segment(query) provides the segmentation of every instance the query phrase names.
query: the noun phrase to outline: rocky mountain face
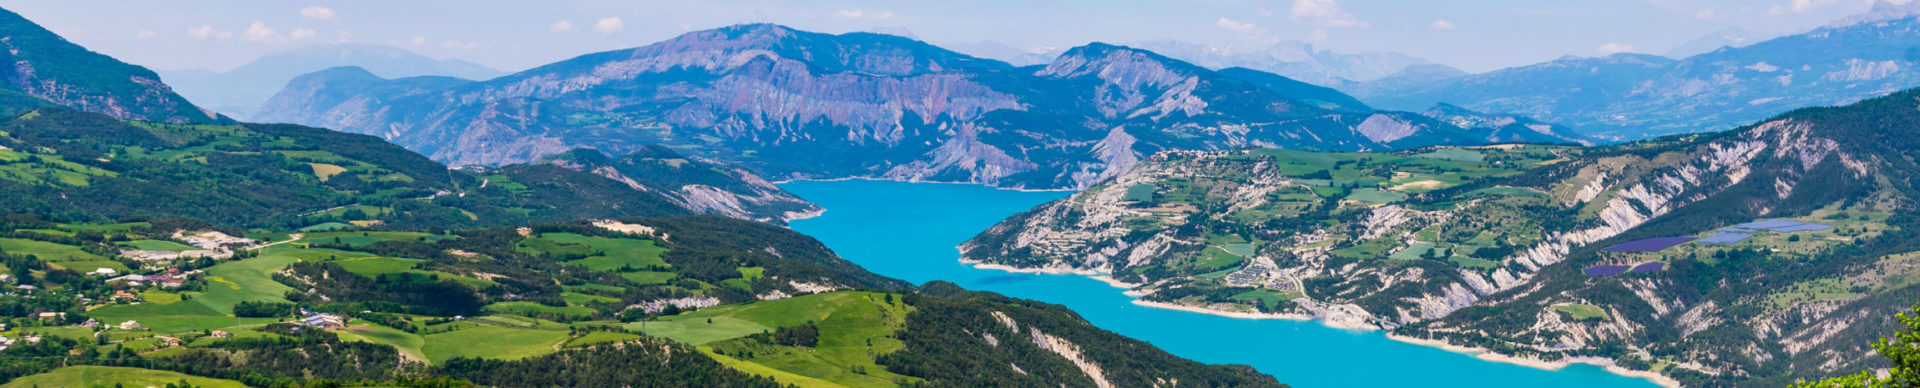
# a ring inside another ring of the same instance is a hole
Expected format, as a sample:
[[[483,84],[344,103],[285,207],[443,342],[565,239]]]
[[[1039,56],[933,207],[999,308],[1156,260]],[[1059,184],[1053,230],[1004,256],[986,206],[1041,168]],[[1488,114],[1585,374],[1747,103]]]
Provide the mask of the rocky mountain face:
[[[526,161],[577,147],[590,147],[618,155],[649,144],[663,144],[696,157],[746,165],[773,179],[868,177],[885,179],[982,183],[1005,187],[1080,187],[1124,169],[1145,155],[1167,149],[1224,149],[1251,146],[1336,150],[1379,150],[1478,140],[1464,130],[1411,113],[1330,111],[1313,96],[1296,96],[1142,50],[1096,43],[1067,51],[1046,66],[1020,67],[964,55],[901,37],[867,33],[819,34],[770,25],[742,25],[689,34],[645,47],[591,54],[487,81],[441,85],[410,79],[379,81],[341,70],[299,77],[268,103],[261,120],[294,122],[378,135],[442,161],[458,164],[496,164]]]
[[[1610,139],[1640,139],[1669,134],[1725,130],[1800,107],[1844,104],[1920,85],[1920,73],[1911,70],[1920,60],[1920,18],[1885,11],[1803,33],[1709,52],[1679,60],[1643,54],[1619,54],[1598,58],[1566,58],[1540,64],[1465,76],[1417,81],[1374,82],[1343,88],[1373,105],[1390,109],[1418,109],[1445,102],[1480,111],[1516,114],[1553,122],[1573,124],[1584,133]]]
[[[743,169],[718,165],[688,158],[666,147],[653,145],[616,159],[591,149],[578,149],[545,158],[543,162],[593,174],[624,183],[635,190],[660,194],[679,206],[696,212],[764,222],[779,223],[818,215],[823,209],[782,190],[766,180]]]
[[[0,73],[0,113],[11,115],[40,106],[54,105],[103,114],[116,118],[173,123],[210,122],[216,120],[216,115],[198,108],[174,92],[152,71],[94,52],[72,43],[11,11],[0,10]]]
[[[337,44],[314,44],[287,51],[266,55],[231,70],[220,72],[200,69],[160,71],[165,80],[182,95],[203,106],[241,120],[249,120],[257,108],[297,76],[336,67],[358,67],[381,77],[394,78],[429,76],[449,77],[472,80],[494,78],[505,73],[481,65],[454,59],[435,59],[396,47],[374,45],[341,43]]]
[[[1482,348],[1507,356],[1655,371],[1691,387],[1772,385],[1879,365],[1865,344],[1898,325],[1892,318],[1920,295],[1920,250],[1913,213],[1920,132],[1920,91],[1908,91],[1843,107],[1802,110],[1729,132],[1684,136],[1595,148],[1545,146],[1454,148],[1388,153],[1334,154],[1276,150],[1160,153],[1081,193],[1010,218],[961,246],[967,261],[1111,276],[1148,300],[1237,313],[1313,317],[1334,325],[1392,329],[1396,334]],[[1623,242],[1669,236],[1720,238],[1656,249],[1608,248]],[[1723,229],[1770,218],[1825,225],[1802,230]]]

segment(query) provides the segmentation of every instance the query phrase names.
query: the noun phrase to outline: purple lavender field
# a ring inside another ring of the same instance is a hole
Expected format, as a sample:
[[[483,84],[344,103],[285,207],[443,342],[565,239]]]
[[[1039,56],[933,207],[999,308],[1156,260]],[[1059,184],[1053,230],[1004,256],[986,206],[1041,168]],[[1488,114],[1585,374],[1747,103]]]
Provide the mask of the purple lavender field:
[[[1586,275],[1592,277],[1599,277],[1615,275],[1628,271],[1630,267],[1625,265],[1596,265],[1598,266],[1589,267],[1583,270]]]

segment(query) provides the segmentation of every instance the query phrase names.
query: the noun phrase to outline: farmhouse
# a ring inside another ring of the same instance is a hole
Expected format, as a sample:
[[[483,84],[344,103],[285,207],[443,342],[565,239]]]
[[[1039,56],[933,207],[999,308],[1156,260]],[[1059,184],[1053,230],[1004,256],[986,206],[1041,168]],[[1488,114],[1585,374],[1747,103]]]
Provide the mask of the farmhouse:
[[[232,334],[228,332],[220,330],[214,330],[209,333],[212,338],[227,338],[232,337]]]
[[[117,327],[124,330],[133,330],[140,329],[141,325],[137,321],[130,320],[121,323]]]
[[[321,313],[315,313],[302,319],[301,323],[307,326],[322,329],[339,329],[344,328],[344,320],[337,315]]]

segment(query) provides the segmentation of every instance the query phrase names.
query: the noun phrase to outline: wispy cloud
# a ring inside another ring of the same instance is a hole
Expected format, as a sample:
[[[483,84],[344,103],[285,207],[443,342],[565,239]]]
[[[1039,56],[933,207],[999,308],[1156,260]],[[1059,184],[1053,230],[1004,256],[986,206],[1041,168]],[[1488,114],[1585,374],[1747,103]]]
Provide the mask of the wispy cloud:
[[[592,29],[604,35],[613,33],[625,29],[622,20],[618,17],[609,17],[598,20],[594,25]]]
[[[464,42],[456,40],[448,40],[442,43],[443,47],[455,49],[472,50],[482,47],[479,43],[471,42]]]
[[[1599,46],[1597,49],[1600,53],[1609,55],[1613,54],[1631,52],[1635,52],[1635,47],[1631,45],[1623,43],[1619,43],[1607,43]]]
[[[296,29],[289,32],[288,38],[292,40],[301,40],[311,38],[317,35],[317,31],[310,29]]]
[[[1447,20],[1435,20],[1429,25],[1430,29],[1443,31],[1455,29],[1455,25]]]
[[[337,14],[333,9],[320,6],[310,6],[300,10],[301,16],[307,19],[316,20],[336,20]]]
[[[186,31],[188,35],[194,37],[194,38],[203,40],[212,37],[214,34],[214,28],[210,25],[203,25],[201,26],[188,28]]]
[[[548,29],[552,32],[567,32],[575,30],[575,26],[571,22],[567,21],[560,21],[551,25]]]
[[[274,29],[267,26],[262,22],[258,21],[253,21],[243,33],[245,39],[252,42],[269,43],[279,42],[283,39],[279,33]]]
[[[1291,15],[1294,20],[1308,21],[1326,26],[1341,27],[1367,27],[1368,23],[1360,21],[1351,14],[1343,10],[1338,3],[1333,0],[1295,0],[1291,9]]]
[[[868,12],[860,10],[840,10],[835,12],[836,16],[849,19],[888,19],[895,16],[892,12],[888,11],[872,12]]]
[[[144,40],[154,38],[159,34],[155,31],[151,30],[140,30],[134,34],[134,38],[138,40]]]
[[[1222,17],[1224,18],[1219,18],[1215,24],[1217,27],[1238,32],[1254,32],[1258,27],[1251,23],[1238,21]]]

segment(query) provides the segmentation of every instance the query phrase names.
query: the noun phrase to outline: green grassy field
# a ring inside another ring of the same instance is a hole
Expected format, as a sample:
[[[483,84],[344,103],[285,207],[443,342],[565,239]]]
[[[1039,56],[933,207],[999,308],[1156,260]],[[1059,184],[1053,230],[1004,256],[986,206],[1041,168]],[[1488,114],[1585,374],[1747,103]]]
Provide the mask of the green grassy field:
[[[59,261],[51,262],[48,264],[84,273],[89,273],[101,268],[109,268],[115,270],[117,274],[126,274],[131,270],[121,262],[109,260],[72,260],[70,261]]]
[[[1838,278],[1826,278],[1799,282],[1786,287],[1781,291],[1766,296],[1764,303],[1773,311],[1778,311],[1797,304],[1811,302],[1840,300],[1858,297],[1864,294],[1851,291],[1843,280]]]
[[[567,263],[601,271],[615,271],[624,267],[639,268],[668,265],[660,258],[666,249],[649,240],[595,237],[569,233],[548,233],[534,238],[528,238],[518,246],[522,251],[558,254],[599,254],[571,261]]]
[[[79,326],[46,326],[44,327],[37,327],[23,328],[22,331],[26,332],[35,333],[47,336],[66,338],[89,342],[93,341],[94,335],[93,329]]]
[[[352,229],[357,228],[353,225],[340,222],[327,222],[323,223],[312,225],[298,229],[298,231],[305,232],[340,230]]]
[[[320,242],[337,242],[355,247],[383,241],[412,241],[423,240],[429,242],[456,238],[455,236],[439,235],[417,232],[375,231],[354,232],[323,232],[306,233],[301,241]]]
[[[195,297],[192,302],[204,305],[222,315],[231,314],[233,306],[241,301],[288,302],[284,298],[285,293],[294,289],[273,280],[270,274],[285,268],[298,260],[293,256],[268,252],[259,257],[226,262],[206,269],[208,283],[206,292]],[[277,246],[267,250],[273,251]]]
[[[197,387],[216,388],[245,388],[245,385],[235,381],[194,376],[174,372],[121,367],[85,366],[72,366],[40,374],[22,377],[1,386],[3,388],[46,387],[97,387],[127,386],[136,387],[164,386],[170,383],[177,383],[183,380]]]
[[[427,335],[421,349],[430,361],[438,363],[457,357],[470,357],[511,360],[537,356],[555,351],[557,346],[570,339],[564,325],[550,326],[557,329],[530,329],[483,325],[457,331]]]
[[[1560,305],[1555,305],[1550,308],[1570,315],[1573,320],[1580,320],[1596,319],[1603,320],[1608,319],[1609,315],[1602,309],[1596,306],[1583,304],[1564,304]]]
[[[606,343],[622,341],[639,338],[638,335],[623,333],[603,331],[595,331],[567,341],[563,347],[579,347],[602,343]]]
[[[1346,199],[1356,201],[1374,204],[1387,204],[1402,201],[1406,199],[1407,195],[1403,193],[1382,190],[1371,188],[1360,188],[1353,191]]]
[[[1413,155],[1414,157],[1454,161],[1475,162],[1481,162],[1485,160],[1485,155],[1477,151],[1451,148],[1440,149],[1424,153]]]
[[[592,302],[617,303],[620,299],[616,298],[596,295],[573,292],[563,292],[562,297],[571,305],[583,305]]]
[[[119,243],[119,245],[130,247],[134,249],[153,251],[171,251],[176,252],[194,250],[200,249],[196,247],[171,241],[144,239],[124,242]]]
[[[425,338],[419,335],[380,325],[363,322],[357,322],[345,329],[332,331],[345,341],[358,341],[393,346],[406,356],[423,362],[429,359],[422,349],[426,342]]]
[[[590,308],[577,306],[558,307],[543,305],[538,303],[521,301],[512,302],[499,302],[485,306],[485,310],[490,312],[520,315],[530,315],[547,314],[559,316],[578,317],[589,317],[596,311]]]
[[[0,250],[12,254],[21,254],[34,255],[45,261],[61,261],[74,260],[78,261],[93,260],[104,260],[101,256],[83,251],[80,247],[41,241],[13,238],[0,238]]]
[[[1149,184],[1137,184],[1127,188],[1123,200],[1125,201],[1148,202],[1153,201],[1156,187]]]
[[[886,303],[885,294],[866,292],[835,292],[750,304],[718,313],[724,316],[748,320],[770,327],[792,326],[813,322],[819,329],[819,343],[812,347],[780,346],[744,338],[707,343],[713,352],[730,356],[741,362],[755,364],[779,371],[850,387],[891,387],[896,379],[912,382],[913,378],[891,374],[873,362],[873,357],[901,349],[902,344],[890,336],[905,324],[905,315],[912,310],[896,297],[893,303]],[[856,367],[866,370],[865,374],[853,372]],[[806,380],[793,381],[781,380],[788,383],[799,383]],[[696,315],[707,310],[686,314]]]
[[[359,257],[332,261],[348,271],[358,275],[374,278],[380,275],[407,272],[425,260],[406,259],[383,257]]]
[[[640,285],[665,284],[677,277],[677,274],[670,272],[641,271],[641,272],[620,273],[620,277]]]

